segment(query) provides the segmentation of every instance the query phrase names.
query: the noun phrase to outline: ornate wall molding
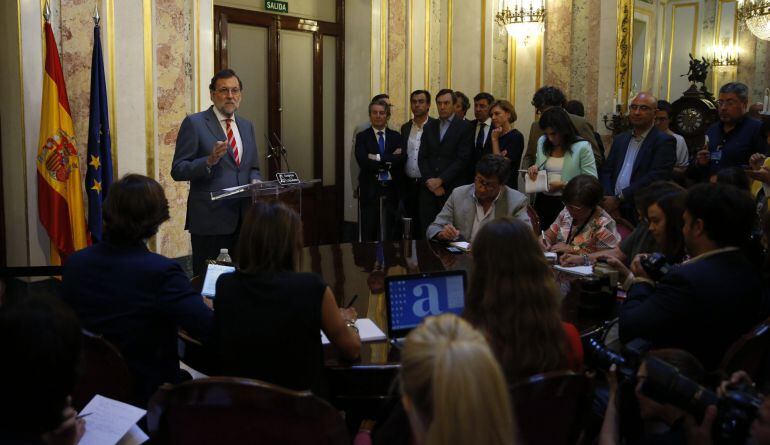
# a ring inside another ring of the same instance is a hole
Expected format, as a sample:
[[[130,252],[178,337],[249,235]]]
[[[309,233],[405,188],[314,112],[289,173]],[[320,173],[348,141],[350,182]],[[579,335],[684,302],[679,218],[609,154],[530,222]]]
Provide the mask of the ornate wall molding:
[[[618,100],[624,110],[627,108],[632,66],[632,50],[631,41],[633,33],[633,27],[634,7],[633,0],[618,0],[617,19],[617,48],[616,52],[615,89],[621,94]]]

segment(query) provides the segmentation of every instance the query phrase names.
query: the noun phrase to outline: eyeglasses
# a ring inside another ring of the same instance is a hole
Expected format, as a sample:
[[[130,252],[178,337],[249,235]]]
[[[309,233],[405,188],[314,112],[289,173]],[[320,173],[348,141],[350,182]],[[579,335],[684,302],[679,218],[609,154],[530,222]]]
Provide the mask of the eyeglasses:
[[[739,103],[737,100],[733,99],[729,99],[727,100],[717,100],[717,106],[720,107],[726,106],[727,107],[732,107],[738,104]]]
[[[500,183],[497,181],[491,182],[486,180],[481,177],[477,176],[478,177],[475,177],[474,181],[476,185],[484,187],[486,189],[492,189],[496,188],[500,186]]]
[[[645,112],[651,111],[652,109],[650,106],[644,105],[631,104],[628,108],[632,111],[637,111],[637,110]]]
[[[237,87],[231,88],[222,87],[217,89],[216,88],[215,92],[221,95],[226,95],[229,93],[233,95],[234,96],[240,95],[241,93],[241,89]]]
[[[578,212],[583,210],[584,208],[585,207],[570,204],[564,203],[565,207],[569,210],[570,210]]]

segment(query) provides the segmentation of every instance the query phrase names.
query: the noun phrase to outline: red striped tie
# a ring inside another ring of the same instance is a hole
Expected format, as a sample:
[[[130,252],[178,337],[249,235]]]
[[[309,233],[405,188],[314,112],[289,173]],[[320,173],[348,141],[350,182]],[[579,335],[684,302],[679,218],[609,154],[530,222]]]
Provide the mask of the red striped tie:
[[[227,118],[229,119],[225,119],[226,123],[226,132],[228,144],[232,149],[235,160],[237,165],[240,166],[240,155],[231,125],[232,119]]]

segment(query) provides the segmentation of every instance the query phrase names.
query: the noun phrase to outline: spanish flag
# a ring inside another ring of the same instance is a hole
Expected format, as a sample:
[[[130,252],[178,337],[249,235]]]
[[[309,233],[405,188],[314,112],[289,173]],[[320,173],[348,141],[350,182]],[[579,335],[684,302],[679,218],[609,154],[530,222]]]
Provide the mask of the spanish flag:
[[[40,219],[51,240],[51,264],[58,265],[70,254],[88,245],[82,190],[82,184],[71,113],[57,47],[50,24],[46,22],[44,28],[46,46],[45,67],[43,78],[42,108],[37,160],[38,206]]]

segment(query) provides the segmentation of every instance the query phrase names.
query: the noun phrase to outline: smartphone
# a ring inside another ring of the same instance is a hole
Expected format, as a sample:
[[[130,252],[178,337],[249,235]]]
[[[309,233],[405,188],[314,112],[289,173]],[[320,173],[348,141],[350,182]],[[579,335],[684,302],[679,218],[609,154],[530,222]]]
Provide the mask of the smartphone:
[[[447,251],[454,254],[462,254],[463,252],[463,250],[456,247],[451,246],[446,248]]]

